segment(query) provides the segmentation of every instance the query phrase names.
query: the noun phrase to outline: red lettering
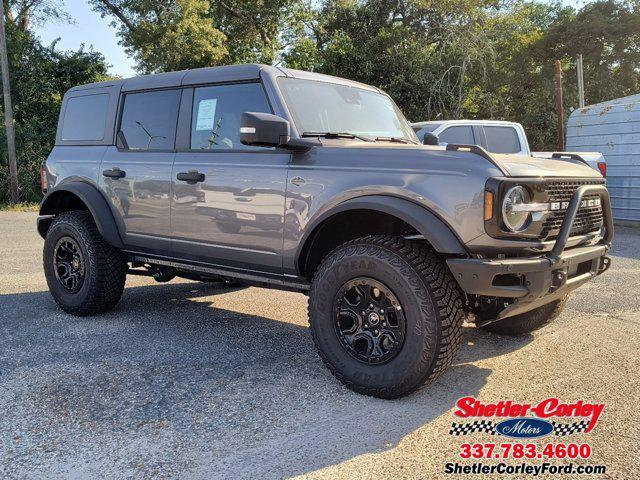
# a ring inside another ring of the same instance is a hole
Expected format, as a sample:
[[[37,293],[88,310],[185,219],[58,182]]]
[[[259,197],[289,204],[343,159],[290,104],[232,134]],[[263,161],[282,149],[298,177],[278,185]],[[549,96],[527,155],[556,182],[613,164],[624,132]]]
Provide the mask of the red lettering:
[[[476,401],[474,397],[464,397],[457,400],[457,405],[459,409],[454,412],[455,415],[464,418],[468,417],[473,415],[473,408]]]

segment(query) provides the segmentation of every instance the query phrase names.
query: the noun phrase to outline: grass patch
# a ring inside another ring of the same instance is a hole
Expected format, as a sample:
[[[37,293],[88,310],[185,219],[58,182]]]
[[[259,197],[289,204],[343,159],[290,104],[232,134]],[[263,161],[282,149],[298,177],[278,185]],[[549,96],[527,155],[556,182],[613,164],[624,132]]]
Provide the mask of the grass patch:
[[[39,208],[39,204],[37,203],[25,202],[21,202],[16,204],[10,203],[0,203],[0,211],[23,212],[37,212]]]

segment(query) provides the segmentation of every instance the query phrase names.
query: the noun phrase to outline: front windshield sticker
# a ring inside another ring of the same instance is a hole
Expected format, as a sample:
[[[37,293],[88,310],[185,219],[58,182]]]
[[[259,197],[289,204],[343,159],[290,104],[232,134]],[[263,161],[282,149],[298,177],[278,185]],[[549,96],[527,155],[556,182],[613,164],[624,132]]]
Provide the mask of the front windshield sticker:
[[[205,99],[200,101],[198,105],[198,111],[196,125],[196,131],[209,131],[213,129],[214,125],[217,102],[217,99]]]

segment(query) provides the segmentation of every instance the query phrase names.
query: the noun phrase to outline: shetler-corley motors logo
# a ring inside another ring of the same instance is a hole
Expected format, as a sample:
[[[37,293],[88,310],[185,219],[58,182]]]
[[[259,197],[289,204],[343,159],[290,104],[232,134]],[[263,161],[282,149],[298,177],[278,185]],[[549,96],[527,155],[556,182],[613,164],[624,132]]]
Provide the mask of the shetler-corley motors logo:
[[[497,434],[514,438],[537,438],[552,434],[559,436],[564,436],[576,433],[589,433],[596,425],[606,405],[587,402],[581,400],[570,403],[563,402],[556,398],[549,398],[541,401],[534,405],[519,403],[508,400],[495,403],[483,403],[473,397],[462,397],[456,403],[456,408],[454,415],[461,418],[481,417],[485,419],[459,423],[453,422],[449,433],[456,436],[469,434],[475,432],[481,432],[493,435]],[[581,420],[570,422],[565,421],[577,418]]]

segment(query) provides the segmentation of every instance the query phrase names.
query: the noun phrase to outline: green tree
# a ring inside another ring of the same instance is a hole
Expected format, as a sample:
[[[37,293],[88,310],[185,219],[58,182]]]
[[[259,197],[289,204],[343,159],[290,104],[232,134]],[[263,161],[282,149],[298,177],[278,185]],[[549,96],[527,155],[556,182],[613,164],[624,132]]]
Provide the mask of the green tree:
[[[89,0],[95,9],[104,17],[109,16],[113,17],[112,25],[118,29],[118,34],[127,53],[136,59],[138,71],[147,73],[217,65],[221,63],[228,53],[225,43],[226,37],[212,22],[210,5],[207,0]]]
[[[470,82],[472,86],[462,111],[463,115],[478,118],[495,118],[517,121],[525,125],[532,149],[552,149],[557,142],[556,135],[557,116],[555,106],[553,72],[555,59],[561,60],[564,72],[565,113],[578,105],[576,62],[577,54],[583,54],[586,97],[587,103],[594,103],[636,93],[640,90],[640,12],[637,2],[606,0],[587,4],[579,10],[557,4],[545,4],[533,2],[519,2],[493,16],[487,27],[493,34],[493,47],[497,54],[482,75],[475,75]]]
[[[328,0],[322,4],[316,16],[293,42],[291,48],[283,54],[286,64],[354,79],[381,87],[391,94],[408,116],[414,120],[429,118],[447,118],[459,116],[469,87],[468,82],[470,71],[482,71],[493,54],[489,34],[484,27],[488,19],[499,6],[495,1],[467,0],[462,2],[421,0],[394,1],[380,0]]]
[[[83,49],[73,52],[64,52],[57,50],[55,45],[44,46],[19,24],[7,22],[7,40],[15,124],[18,171],[21,189],[21,198],[25,201],[37,201],[41,198],[40,185],[40,165],[47,157],[53,147],[62,97],[67,90],[73,86],[107,79],[107,66],[101,54]],[[0,114],[0,158],[4,160],[0,166],[0,203],[7,202],[9,198],[8,175],[5,129],[3,121],[4,117]]]
[[[33,23],[38,24],[48,21],[70,21],[70,17],[63,9],[63,0],[2,0],[4,4],[4,8],[7,21],[26,31],[30,28]]]
[[[278,61],[281,53],[288,46],[283,40],[284,32],[300,21],[300,14],[304,7],[300,0],[89,0],[94,8],[104,17],[110,17],[127,52],[137,60],[137,69],[144,73],[176,70],[233,63],[246,63],[250,62],[273,63]]]
[[[640,90],[640,2],[632,2],[616,0],[608,0],[588,4],[578,11],[569,8],[553,22],[540,43],[538,52],[546,52],[548,58],[562,59],[568,72],[570,99],[575,106],[577,89],[574,61],[578,54],[583,54],[585,75],[585,95],[588,103],[594,103],[636,93]]]

